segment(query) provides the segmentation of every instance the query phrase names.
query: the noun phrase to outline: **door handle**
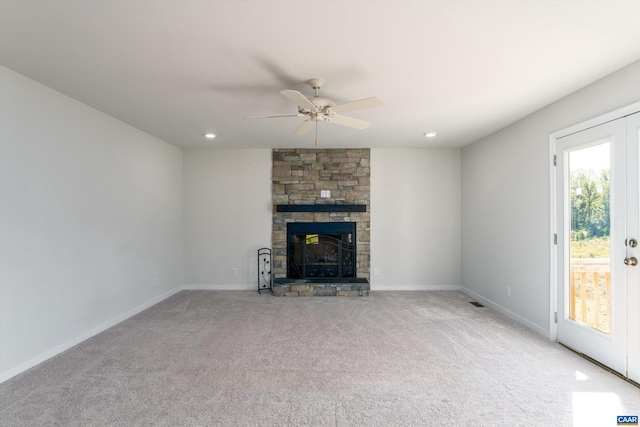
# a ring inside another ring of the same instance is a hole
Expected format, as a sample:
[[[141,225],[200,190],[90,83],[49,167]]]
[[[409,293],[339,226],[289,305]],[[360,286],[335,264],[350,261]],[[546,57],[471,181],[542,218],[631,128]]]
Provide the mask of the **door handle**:
[[[624,259],[624,261],[625,265],[632,266],[636,266],[638,263],[638,259],[635,257],[628,257]]]

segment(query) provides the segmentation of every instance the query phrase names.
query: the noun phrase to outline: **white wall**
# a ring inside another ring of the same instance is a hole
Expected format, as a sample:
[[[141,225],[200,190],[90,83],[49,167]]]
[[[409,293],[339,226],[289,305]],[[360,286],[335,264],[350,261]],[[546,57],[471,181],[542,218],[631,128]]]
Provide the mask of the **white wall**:
[[[257,289],[257,250],[262,247],[271,247],[271,228],[272,212],[271,189],[271,149],[191,149],[184,151],[184,283],[187,288],[228,289]],[[234,276],[231,270],[238,267],[238,275]]]
[[[182,150],[168,144],[8,69],[0,67],[0,279],[0,380],[6,379],[48,358],[170,294],[182,284]]]
[[[462,278],[463,290],[516,320],[548,337],[550,326],[550,239],[552,226],[550,222],[550,188],[549,135],[553,132],[633,103],[640,100],[640,62],[636,62],[463,149],[462,154]],[[506,297],[505,286],[511,286],[511,297]]]
[[[460,149],[371,149],[371,290],[459,289],[461,281],[460,274],[461,237],[460,232]],[[374,268],[379,268],[379,275],[374,275]]]

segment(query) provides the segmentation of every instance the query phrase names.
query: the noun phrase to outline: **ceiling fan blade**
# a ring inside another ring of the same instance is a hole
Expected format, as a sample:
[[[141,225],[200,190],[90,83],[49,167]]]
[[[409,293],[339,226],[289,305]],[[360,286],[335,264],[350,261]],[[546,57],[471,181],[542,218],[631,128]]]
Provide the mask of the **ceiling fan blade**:
[[[355,101],[331,107],[331,111],[339,114],[347,112],[377,107],[384,105],[384,101],[379,98],[375,97],[371,97],[364,99]]]
[[[366,121],[345,116],[337,115],[327,120],[329,122],[357,129],[364,129],[368,128],[371,124],[371,122]]]
[[[305,116],[302,114],[286,114],[284,115],[272,115],[252,116],[246,116],[245,119],[268,118],[272,118],[291,117],[298,117]]]
[[[313,126],[315,122],[315,121],[309,119],[309,120],[304,121],[294,134],[297,135],[303,135],[309,132]]]
[[[316,111],[316,106],[308,99],[304,95],[298,91],[292,90],[283,90],[279,92],[290,100],[297,104],[300,107],[306,110]]]

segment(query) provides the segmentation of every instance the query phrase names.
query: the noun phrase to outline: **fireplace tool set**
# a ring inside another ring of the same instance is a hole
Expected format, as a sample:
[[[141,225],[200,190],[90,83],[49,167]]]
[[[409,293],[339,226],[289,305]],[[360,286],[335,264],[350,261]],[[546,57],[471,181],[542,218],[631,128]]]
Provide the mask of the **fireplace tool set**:
[[[269,290],[273,292],[272,258],[272,252],[270,248],[262,248],[258,250],[258,291],[260,294],[262,290]]]

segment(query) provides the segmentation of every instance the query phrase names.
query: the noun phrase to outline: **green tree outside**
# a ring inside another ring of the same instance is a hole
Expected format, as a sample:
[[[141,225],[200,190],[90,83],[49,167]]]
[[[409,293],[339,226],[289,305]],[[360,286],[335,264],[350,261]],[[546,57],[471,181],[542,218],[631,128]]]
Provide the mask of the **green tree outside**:
[[[599,170],[587,169],[579,169],[571,173],[570,191],[571,207],[571,258],[610,258],[610,169]]]

